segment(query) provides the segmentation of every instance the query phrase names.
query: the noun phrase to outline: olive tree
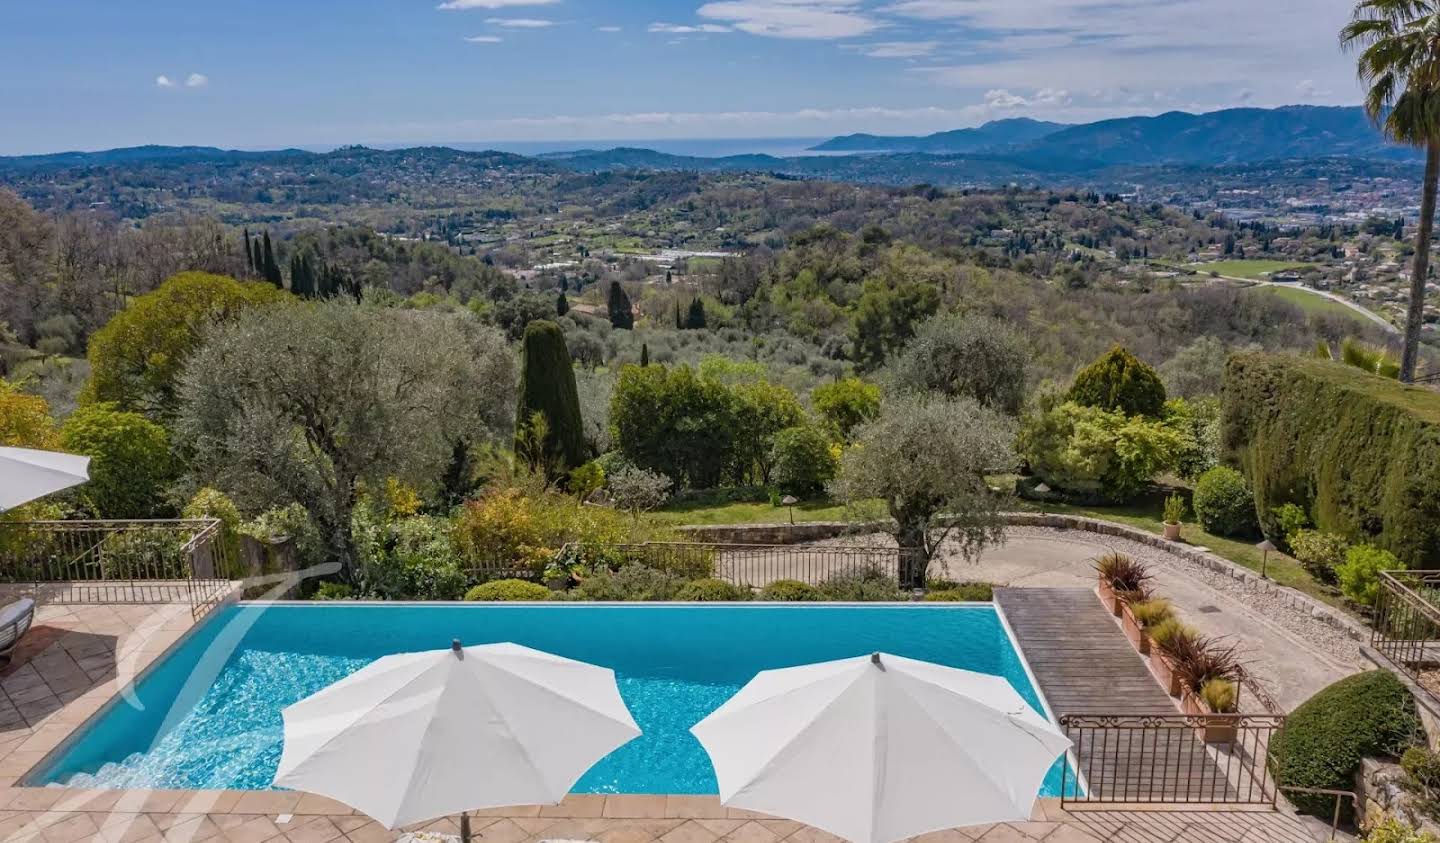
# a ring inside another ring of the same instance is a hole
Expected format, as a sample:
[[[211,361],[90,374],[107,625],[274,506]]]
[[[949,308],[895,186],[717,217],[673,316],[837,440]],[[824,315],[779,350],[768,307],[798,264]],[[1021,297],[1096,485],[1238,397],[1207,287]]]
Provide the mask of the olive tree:
[[[515,358],[501,334],[469,315],[393,309],[333,301],[248,312],[214,331],[186,366],[180,385],[181,408],[176,430],[193,468],[189,483],[224,489],[248,510],[299,502],[310,511],[344,577],[352,578],[355,556],[350,521],[362,487],[378,488],[393,477],[422,489],[433,489],[453,456],[456,441],[483,441],[509,435],[515,403]]]
[[[839,473],[829,486],[831,495],[852,507],[874,499],[881,499],[894,521],[893,533],[902,552],[901,582],[911,587],[922,586],[932,555],[943,542],[950,538],[967,561],[973,560],[986,546],[1003,540],[1003,524],[1000,518],[1001,497],[987,486],[985,472],[1012,465],[1013,423],[1007,417],[968,398],[955,399],[919,394],[905,394],[886,401],[877,419],[858,428],[855,445],[842,455]]]
[[[1011,414],[1018,413],[1024,401],[1027,363],[1030,355],[1020,335],[1003,322],[981,316],[944,313],[933,317],[922,324],[891,366],[890,376],[895,388],[902,390],[938,392],[953,397],[970,397],[982,405]]]

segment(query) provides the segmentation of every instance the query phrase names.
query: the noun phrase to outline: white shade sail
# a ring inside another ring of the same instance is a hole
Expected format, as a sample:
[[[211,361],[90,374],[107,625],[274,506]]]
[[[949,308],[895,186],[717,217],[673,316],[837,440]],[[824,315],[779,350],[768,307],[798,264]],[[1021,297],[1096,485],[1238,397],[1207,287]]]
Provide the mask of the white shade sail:
[[[509,643],[458,648],[386,656],[337,683],[283,710],[284,746],[274,784],[331,797],[360,810],[390,828],[480,808],[557,803],[595,762],[641,733],[619,694],[613,671]]]
[[[86,482],[89,478],[88,471],[89,457],[48,451],[9,447],[0,447],[0,511],[8,510],[46,495]]]
[[[692,730],[713,760],[722,803],[804,822],[857,843],[885,843],[944,828],[1029,819],[1047,771],[1072,744],[1054,725],[1033,710],[1005,679],[886,654],[875,655],[762,672]]]

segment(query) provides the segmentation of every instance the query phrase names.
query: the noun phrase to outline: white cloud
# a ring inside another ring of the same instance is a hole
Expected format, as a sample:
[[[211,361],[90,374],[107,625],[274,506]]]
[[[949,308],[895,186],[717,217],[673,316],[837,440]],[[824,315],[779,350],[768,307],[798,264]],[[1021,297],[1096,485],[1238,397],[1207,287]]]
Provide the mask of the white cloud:
[[[729,27],[716,24],[708,24],[688,25],[657,22],[649,25],[647,31],[654,33],[686,34],[697,33],[724,33],[732,31]]]
[[[524,6],[550,5],[559,2],[559,0],[447,0],[436,7],[441,10],[497,9]]]
[[[871,58],[916,58],[931,55],[941,44],[937,41],[897,41],[855,45],[845,45],[845,49],[851,49]]]
[[[1297,84],[1296,88],[1300,95],[1308,99],[1321,98],[1330,96],[1332,92],[1328,90],[1324,90],[1319,87],[1313,79],[1306,79],[1301,81]]]
[[[780,38],[803,39],[829,39],[858,37],[874,31],[883,25],[864,11],[856,0],[720,0],[703,4],[697,11],[700,16],[728,22],[736,29],[752,34]]]
[[[155,82],[156,86],[162,88],[170,88],[175,87],[175,83],[166,75],[163,74],[156,77]]]
[[[555,25],[554,21],[544,19],[522,18],[492,18],[485,19],[486,23],[506,28],[529,29],[547,28]]]
[[[478,35],[463,38],[465,41],[471,43],[484,44],[499,43],[503,41],[502,37],[491,35]]]
[[[207,86],[210,80],[206,75],[192,71],[186,78],[184,83],[186,87],[194,88]]]
[[[614,33],[622,31],[622,27],[613,25],[597,26],[597,31],[609,33]]]
[[[1000,110],[1068,105],[1072,99],[1067,91],[1055,89],[1041,89],[1029,97],[1014,93],[1007,89],[993,89],[986,92],[984,96],[985,105],[990,108]]]

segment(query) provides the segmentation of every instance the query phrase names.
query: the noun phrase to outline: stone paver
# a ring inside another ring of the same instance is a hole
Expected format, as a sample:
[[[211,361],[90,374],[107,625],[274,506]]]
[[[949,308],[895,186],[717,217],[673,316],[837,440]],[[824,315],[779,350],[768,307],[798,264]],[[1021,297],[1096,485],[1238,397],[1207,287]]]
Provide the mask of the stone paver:
[[[222,841],[226,843],[383,843],[399,836],[325,796],[285,792],[98,790],[14,786],[16,781],[193,626],[188,604],[151,605],[44,605],[38,610],[35,628],[0,674],[0,841],[143,843]],[[471,818],[475,838],[486,843],[538,843],[543,840],[568,839],[621,843],[834,843],[839,838],[801,823],[722,806],[714,796],[572,795],[556,806],[522,806],[476,812]],[[1014,843],[1114,843],[1134,841],[1177,843],[1309,843],[1313,838],[1295,818],[1279,812],[1065,812],[1055,800],[1042,800],[1031,822],[947,830],[924,835],[915,843]],[[411,828],[456,833],[456,820],[447,818]]]

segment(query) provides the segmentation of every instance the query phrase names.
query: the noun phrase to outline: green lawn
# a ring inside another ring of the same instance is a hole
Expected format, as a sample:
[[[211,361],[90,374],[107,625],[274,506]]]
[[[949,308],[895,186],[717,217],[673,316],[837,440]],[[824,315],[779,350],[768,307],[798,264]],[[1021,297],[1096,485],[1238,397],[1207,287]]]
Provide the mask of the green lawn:
[[[789,517],[786,507],[773,507],[768,503],[681,503],[647,515],[650,520],[670,526],[763,523],[784,523]],[[1121,506],[1078,506],[1063,504],[1041,504],[1016,499],[1013,505],[1020,510],[1067,514],[1113,521],[1156,534],[1164,532],[1160,517],[1165,494],[1156,492]],[[1202,530],[1198,525],[1187,523],[1182,528],[1182,540],[1187,544],[1203,546],[1220,556],[1257,572],[1262,569],[1262,553],[1253,546],[1258,539],[1237,539],[1213,535]],[[1270,553],[1266,573],[1269,578],[1336,606],[1343,606],[1336,591],[1319,584],[1293,559],[1278,551]],[[846,508],[821,498],[795,505],[795,521],[847,521]],[[1004,477],[995,480],[1003,484]]]
[[[1268,285],[1253,288],[1249,294],[1274,296],[1297,306],[1307,313],[1317,315],[1328,314],[1360,320],[1365,318],[1345,305],[1323,296],[1297,288]]]
[[[1229,260],[1215,262],[1184,264],[1185,268],[1192,269],[1203,274],[1213,272],[1223,276],[1259,280],[1263,280],[1268,274],[1288,269],[1302,269],[1309,265],[1303,262],[1257,259]]]
[[[672,526],[783,523],[789,521],[790,513],[786,507],[775,507],[766,502],[734,502],[725,504],[702,503],[680,503],[645,516],[655,522]],[[823,499],[798,503],[794,508],[795,521],[846,521],[845,507]]]

